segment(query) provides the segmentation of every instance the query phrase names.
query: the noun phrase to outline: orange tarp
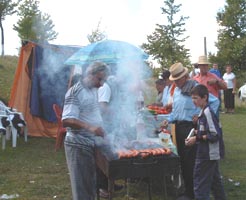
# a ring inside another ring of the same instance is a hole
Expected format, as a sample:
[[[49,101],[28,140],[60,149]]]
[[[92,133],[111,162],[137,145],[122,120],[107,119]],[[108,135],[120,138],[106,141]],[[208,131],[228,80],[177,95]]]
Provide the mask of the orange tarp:
[[[10,96],[9,107],[12,107],[16,109],[20,112],[22,112],[27,123],[28,133],[28,135],[33,136],[35,136],[56,137],[57,125],[57,123],[53,123],[46,121],[43,119],[31,115],[29,106],[30,104],[30,96],[31,84],[31,80],[28,75],[28,66],[27,64],[29,59],[31,55],[32,49],[35,48],[35,44],[30,42],[28,44],[22,47],[20,54],[17,68]],[[34,58],[33,57],[33,62],[35,62]]]

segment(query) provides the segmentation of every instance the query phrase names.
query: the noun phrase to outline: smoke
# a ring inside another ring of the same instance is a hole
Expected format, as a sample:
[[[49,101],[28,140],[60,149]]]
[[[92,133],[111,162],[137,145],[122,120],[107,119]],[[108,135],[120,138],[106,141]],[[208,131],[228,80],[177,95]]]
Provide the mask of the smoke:
[[[113,76],[108,79],[108,83],[111,89],[112,95],[110,103],[110,114],[103,116],[104,120],[104,124],[106,132],[105,141],[97,141],[98,145],[103,144],[106,142],[111,144],[112,150],[123,149],[132,141],[143,141],[148,140],[149,137],[153,137],[153,133],[155,129],[154,121],[154,117],[150,114],[143,115],[139,110],[138,99],[141,91],[145,98],[149,95],[148,86],[145,81],[152,76],[151,70],[150,69],[141,56],[137,56],[128,49],[124,49],[121,53],[130,56],[124,56],[115,63],[113,64],[109,64]],[[70,58],[73,53],[78,51],[78,49],[63,46],[49,45],[44,45],[44,47],[37,47],[36,55],[42,55],[38,64],[36,81],[38,80],[39,90],[35,90],[39,100],[39,108],[43,108],[40,112],[48,121],[52,121],[52,104],[55,103],[62,105],[68,86],[69,79],[71,78],[72,65],[63,65],[69,57]],[[148,124],[144,124],[147,116]],[[85,66],[84,64],[81,68]]]
[[[64,89],[66,91],[68,87],[68,83],[70,76],[71,70],[71,66],[68,66],[64,65],[64,63],[66,59],[69,55],[70,54],[66,55],[66,47],[53,46],[49,46],[52,48],[44,48],[43,53],[43,59],[41,65],[41,69],[40,73],[41,73],[46,77],[48,81],[44,82],[43,88],[49,88],[49,90],[44,90],[44,92],[46,92],[50,90],[50,86],[55,86],[54,91],[57,96],[65,95],[63,93]]]
[[[129,148],[129,142],[140,141],[138,142],[143,142],[149,139],[149,137],[153,137],[153,133],[155,128],[153,115],[146,113],[146,116],[138,108],[143,104],[139,100],[139,94],[142,93],[145,98],[149,95],[148,86],[145,81],[152,76],[151,70],[145,62],[142,56],[135,53],[130,49],[125,48],[120,50],[119,59],[116,55],[117,62],[113,64],[108,64],[111,69],[112,75],[107,81],[111,89],[112,97],[109,104],[110,108],[110,114],[103,116],[104,122],[104,128],[106,132],[105,140],[98,139],[96,142],[98,146],[105,147],[105,142],[111,144],[106,148],[111,148],[115,150],[120,149]],[[64,65],[64,63],[74,55],[71,49],[59,46],[49,45],[49,48],[41,48],[42,54],[42,59],[39,64],[38,71],[41,91],[39,93],[40,99],[47,104],[41,106],[42,108],[46,107],[49,111],[54,102],[61,102],[58,104],[62,105],[68,87],[72,66],[70,65]],[[93,56],[98,56],[100,52],[97,53],[93,52]],[[80,67],[84,70],[86,65],[84,64]],[[148,124],[144,124],[148,116]],[[77,52],[79,50],[72,49]],[[112,52],[112,56],[114,56],[114,52]],[[89,58],[92,54],[89,53]],[[82,59],[79,56],[77,58]]]
[[[107,116],[102,118],[106,119],[104,124],[107,132],[105,140],[111,144],[111,148],[115,151],[124,149],[128,147],[130,142],[139,141],[143,141],[148,139],[148,137],[153,137],[152,132],[153,134],[155,126],[145,127],[142,131],[140,123],[145,123],[142,121],[142,114],[140,110],[139,111],[138,98],[141,91],[144,96],[148,95],[148,87],[145,81],[152,76],[150,68],[145,63],[142,58],[137,58],[133,59],[135,60],[123,59],[115,65],[110,65],[111,69],[112,69],[114,78],[110,77],[107,82],[111,89],[112,94],[112,98],[109,104],[111,112],[111,114]],[[153,114],[151,115],[149,121],[154,120]],[[141,132],[142,136],[138,137],[139,131]]]

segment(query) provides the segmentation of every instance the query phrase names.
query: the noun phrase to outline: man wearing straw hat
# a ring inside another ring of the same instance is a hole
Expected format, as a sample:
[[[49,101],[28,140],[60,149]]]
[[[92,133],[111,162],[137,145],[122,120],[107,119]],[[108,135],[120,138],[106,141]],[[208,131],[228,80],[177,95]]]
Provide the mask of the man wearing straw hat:
[[[182,174],[184,182],[185,187],[185,191],[183,195],[177,199],[187,199],[194,199],[193,180],[193,170],[195,161],[196,149],[196,145],[192,146],[185,146],[185,140],[189,134],[190,130],[195,127],[195,123],[193,121],[194,117],[199,115],[200,109],[193,104],[190,92],[193,87],[199,83],[189,78],[188,70],[183,64],[179,62],[172,65],[169,70],[171,75],[169,77],[170,80],[175,82],[176,86],[173,96],[173,108],[168,119],[168,123],[174,123],[175,125],[176,140],[178,152],[180,159]],[[213,96],[209,97],[211,106],[215,110],[217,110],[219,106],[219,99]]]
[[[207,56],[204,55],[199,57],[198,63],[197,63],[200,70],[200,73],[192,78],[197,81],[199,83],[205,85],[208,89],[209,93],[210,93],[219,98],[219,94],[220,90],[224,90],[227,89],[227,86],[225,82],[220,78],[214,74],[210,72],[209,71],[209,64],[210,64],[207,59]]]

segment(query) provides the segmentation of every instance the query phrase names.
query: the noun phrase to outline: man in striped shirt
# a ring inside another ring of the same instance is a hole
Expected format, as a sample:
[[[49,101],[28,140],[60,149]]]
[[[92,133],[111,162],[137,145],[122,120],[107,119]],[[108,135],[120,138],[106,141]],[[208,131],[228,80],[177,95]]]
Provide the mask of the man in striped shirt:
[[[96,192],[96,167],[94,153],[95,142],[104,136],[103,122],[100,111],[97,96],[97,89],[102,86],[106,79],[109,71],[107,66],[103,63],[99,62],[93,62],[87,69],[84,76],[72,87],[68,91],[65,96],[62,119],[65,127],[67,127],[67,132],[64,144],[65,144],[65,149],[66,157],[70,178],[72,190],[73,200],[94,200]]]

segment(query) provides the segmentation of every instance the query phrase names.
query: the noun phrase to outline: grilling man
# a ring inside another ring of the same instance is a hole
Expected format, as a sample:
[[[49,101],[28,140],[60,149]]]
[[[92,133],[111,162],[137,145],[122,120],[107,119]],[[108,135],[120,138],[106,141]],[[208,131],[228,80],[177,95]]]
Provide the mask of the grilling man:
[[[94,149],[95,143],[98,137],[104,137],[103,123],[97,99],[97,90],[106,80],[108,72],[108,68],[104,63],[96,62],[90,65],[87,69],[84,77],[80,80],[72,87],[67,91],[65,98],[62,118],[64,126],[67,127],[67,132],[64,144],[65,144],[65,150],[67,163],[69,171],[72,190],[73,200],[94,200],[96,192],[96,167],[94,153]]]

